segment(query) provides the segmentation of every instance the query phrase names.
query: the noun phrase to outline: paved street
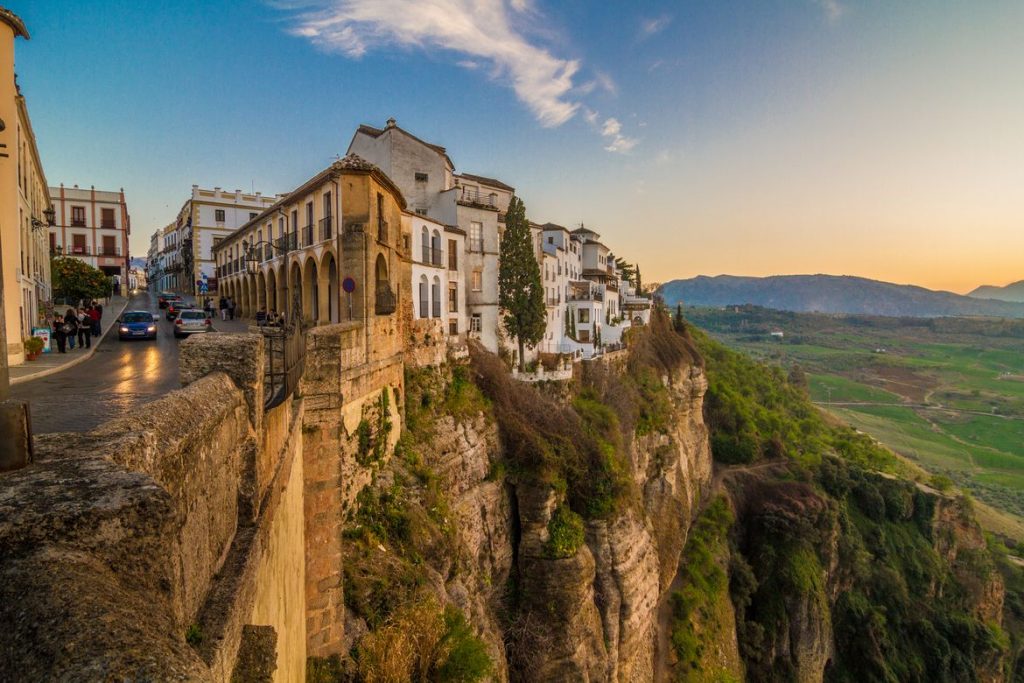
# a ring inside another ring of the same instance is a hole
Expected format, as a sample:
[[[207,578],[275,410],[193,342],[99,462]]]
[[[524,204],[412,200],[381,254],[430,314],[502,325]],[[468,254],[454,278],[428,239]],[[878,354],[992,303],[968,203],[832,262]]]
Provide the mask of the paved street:
[[[110,333],[92,358],[83,363],[58,373],[11,387],[11,398],[29,400],[34,433],[44,433],[68,431],[79,432],[86,431],[113,417],[128,413],[139,405],[160,397],[178,387],[178,346],[183,340],[173,338],[171,322],[166,320],[157,306],[155,295],[143,292],[132,298],[126,310],[148,310],[161,314],[157,340],[119,341],[116,330]],[[246,324],[239,321],[223,323],[215,319],[214,328],[219,331],[244,331]]]

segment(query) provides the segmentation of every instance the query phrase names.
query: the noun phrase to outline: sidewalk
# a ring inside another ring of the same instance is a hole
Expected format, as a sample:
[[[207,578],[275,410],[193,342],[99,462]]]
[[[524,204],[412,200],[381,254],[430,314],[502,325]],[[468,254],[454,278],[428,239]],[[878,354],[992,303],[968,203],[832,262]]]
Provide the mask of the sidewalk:
[[[112,296],[109,305],[104,307],[100,337],[92,339],[91,349],[79,350],[77,343],[74,351],[69,350],[66,354],[60,354],[57,349],[55,340],[51,340],[51,352],[42,354],[34,361],[26,361],[21,364],[9,368],[11,386],[56,373],[85,361],[91,357],[112,328],[116,326],[116,320],[128,305],[128,298],[121,296]]]

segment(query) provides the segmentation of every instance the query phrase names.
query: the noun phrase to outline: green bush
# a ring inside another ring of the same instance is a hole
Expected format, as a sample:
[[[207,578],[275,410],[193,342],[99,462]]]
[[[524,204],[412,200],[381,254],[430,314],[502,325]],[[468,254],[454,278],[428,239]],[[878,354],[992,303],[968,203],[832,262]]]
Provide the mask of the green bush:
[[[584,526],[582,518],[563,503],[554,512],[548,525],[549,538],[545,546],[545,554],[551,559],[560,559],[574,556],[584,542]]]

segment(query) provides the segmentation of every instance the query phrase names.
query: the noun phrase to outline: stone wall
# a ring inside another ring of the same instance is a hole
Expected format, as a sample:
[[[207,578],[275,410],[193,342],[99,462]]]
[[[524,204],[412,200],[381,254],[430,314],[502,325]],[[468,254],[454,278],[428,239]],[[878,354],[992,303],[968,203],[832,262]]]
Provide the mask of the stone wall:
[[[181,344],[181,370],[187,386],[85,434],[56,434],[37,437],[37,461],[22,469],[0,475],[0,627],[6,635],[0,646],[0,672],[17,672],[19,680],[231,680],[247,624],[259,625],[260,658],[270,657],[265,644],[276,643],[274,680],[301,680],[305,662],[303,563],[302,400],[282,404],[264,420],[262,406],[263,339],[255,335],[211,335]]]

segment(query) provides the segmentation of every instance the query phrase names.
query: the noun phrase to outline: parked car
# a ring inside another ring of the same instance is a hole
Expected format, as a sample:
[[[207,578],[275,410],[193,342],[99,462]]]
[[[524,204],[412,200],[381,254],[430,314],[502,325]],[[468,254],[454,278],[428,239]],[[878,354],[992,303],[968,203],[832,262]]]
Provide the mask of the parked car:
[[[174,336],[180,338],[195,333],[204,332],[208,332],[212,330],[212,319],[206,315],[204,311],[196,309],[186,309],[180,311],[174,321]]]
[[[158,294],[158,306],[161,310],[167,308],[169,300],[174,299],[181,299],[180,295],[174,294],[173,292],[165,291]]]
[[[196,308],[193,303],[182,300],[180,296],[167,301],[166,316],[167,320],[175,320],[180,311]]]
[[[119,339],[157,339],[156,315],[147,311],[126,311],[118,318],[119,328]]]

